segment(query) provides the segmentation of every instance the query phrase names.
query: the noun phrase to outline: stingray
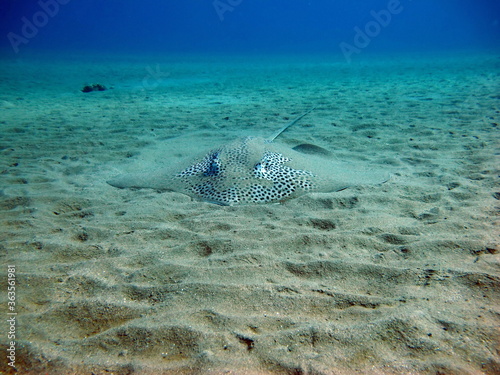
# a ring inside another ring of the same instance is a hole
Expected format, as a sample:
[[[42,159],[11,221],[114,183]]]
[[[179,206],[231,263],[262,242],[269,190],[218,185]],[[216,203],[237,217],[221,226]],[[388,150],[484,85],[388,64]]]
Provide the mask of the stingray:
[[[367,166],[366,162],[346,161],[339,161],[331,157],[331,152],[318,146],[306,143],[291,148],[273,141],[282,133],[313,110],[309,110],[285,125],[268,138],[250,136],[239,138],[231,142],[209,150],[188,162],[184,161],[175,163],[165,156],[166,166],[153,167],[148,165],[149,171],[122,175],[107,182],[111,185],[120,188],[150,188],[163,191],[176,191],[200,200],[221,205],[229,205],[274,203],[297,197],[309,192],[331,192],[343,190],[354,185],[383,183],[389,178],[388,174],[383,170]],[[182,142],[175,140],[178,148]]]

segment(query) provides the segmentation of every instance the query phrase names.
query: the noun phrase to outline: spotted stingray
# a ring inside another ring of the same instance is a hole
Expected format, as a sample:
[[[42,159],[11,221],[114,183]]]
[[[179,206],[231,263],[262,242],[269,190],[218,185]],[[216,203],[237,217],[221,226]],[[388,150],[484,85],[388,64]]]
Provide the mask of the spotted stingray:
[[[145,173],[120,176],[107,182],[113,186],[121,188],[150,188],[180,192],[201,200],[221,205],[254,204],[280,202],[313,191],[336,191],[360,183],[379,183],[388,180],[385,172],[381,173],[367,168],[361,168],[355,163],[342,163],[331,159],[329,151],[314,145],[304,144],[291,148],[277,144],[275,140],[280,134],[308,114],[311,110],[288,123],[268,138],[254,137],[243,137],[232,142],[210,150],[183,167],[172,166]]]

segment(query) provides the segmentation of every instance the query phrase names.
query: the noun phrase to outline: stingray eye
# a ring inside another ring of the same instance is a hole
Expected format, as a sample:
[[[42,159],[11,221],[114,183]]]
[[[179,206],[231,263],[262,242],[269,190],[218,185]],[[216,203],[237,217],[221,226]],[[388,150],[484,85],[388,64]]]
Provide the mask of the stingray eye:
[[[219,154],[218,152],[211,154],[207,161],[207,166],[203,173],[204,176],[215,176],[219,175],[220,171],[220,167]]]
[[[256,173],[261,174],[263,174],[267,172],[266,168],[265,167],[262,163],[257,163],[254,168]]]

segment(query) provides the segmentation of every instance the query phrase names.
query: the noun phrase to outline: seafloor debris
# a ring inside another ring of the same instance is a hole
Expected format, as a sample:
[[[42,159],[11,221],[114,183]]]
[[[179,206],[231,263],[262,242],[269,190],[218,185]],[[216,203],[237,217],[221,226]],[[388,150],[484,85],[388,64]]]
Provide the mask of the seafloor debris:
[[[98,91],[103,91],[107,90],[106,86],[105,86],[101,84],[91,84],[89,85],[85,85],[82,89],[81,91],[87,93],[87,92]]]

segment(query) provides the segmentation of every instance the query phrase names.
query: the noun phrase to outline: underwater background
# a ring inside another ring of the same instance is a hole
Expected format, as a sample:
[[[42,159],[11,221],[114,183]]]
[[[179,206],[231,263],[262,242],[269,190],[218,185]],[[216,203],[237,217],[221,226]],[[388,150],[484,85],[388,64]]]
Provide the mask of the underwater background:
[[[6,54],[13,54],[8,35],[12,32],[29,41],[18,46],[20,50],[90,51],[112,53],[192,53],[225,54],[229,53],[260,54],[290,53],[297,54],[321,53],[336,56],[342,53],[338,47],[342,42],[353,44],[355,26],[364,31],[368,25],[369,41],[365,52],[373,53],[497,49],[500,41],[500,4],[495,0],[387,1],[374,0],[356,1],[253,0],[173,1],[77,1],[73,0],[35,1],[5,0],[0,6],[0,44]],[[27,27],[23,36],[23,25],[33,23],[35,31]],[[369,23],[375,20],[379,27]],[[38,12],[46,13],[46,18]]]
[[[0,374],[289,374],[492,375],[500,373],[500,182],[500,2],[491,0],[316,0],[105,1],[81,0],[1,0],[0,5],[0,313]],[[250,182],[279,190],[272,198],[227,199],[227,193],[249,186]],[[272,168],[264,162],[271,151],[279,171],[293,171],[282,185],[264,177]],[[193,184],[171,176],[193,170],[207,162]],[[284,126],[310,110],[308,114],[267,143]],[[298,180],[305,187],[287,194]]]

